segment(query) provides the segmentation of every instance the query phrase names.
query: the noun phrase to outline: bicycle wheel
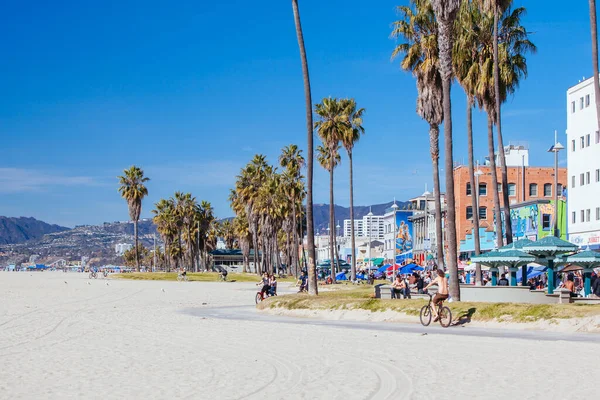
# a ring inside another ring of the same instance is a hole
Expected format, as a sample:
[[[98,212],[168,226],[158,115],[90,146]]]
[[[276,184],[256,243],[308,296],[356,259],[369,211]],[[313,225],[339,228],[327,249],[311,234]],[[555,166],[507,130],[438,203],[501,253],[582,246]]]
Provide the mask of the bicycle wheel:
[[[421,308],[420,315],[420,321],[423,326],[427,326],[431,323],[432,315],[431,307],[428,305],[426,305]]]
[[[261,294],[259,291],[256,295],[255,300],[256,304],[260,303],[263,299]]]
[[[450,325],[452,321],[452,315],[451,310],[447,307],[445,306],[440,309],[439,321],[442,326],[442,327],[446,327],[450,326]]]

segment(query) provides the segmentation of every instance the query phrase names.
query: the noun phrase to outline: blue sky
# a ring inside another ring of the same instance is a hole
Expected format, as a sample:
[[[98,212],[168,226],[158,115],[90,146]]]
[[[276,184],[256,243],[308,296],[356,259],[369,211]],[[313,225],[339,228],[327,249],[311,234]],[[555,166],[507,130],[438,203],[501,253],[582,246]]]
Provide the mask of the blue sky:
[[[151,179],[142,217],[149,216],[154,202],[179,190],[192,192],[197,198],[211,201],[219,218],[232,215],[226,198],[239,170],[256,153],[263,153],[274,163],[282,147],[293,142],[306,147],[304,99],[300,64],[290,1],[266,0],[258,3],[239,0],[162,2],[153,0],[24,2],[8,0],[0,14],[0,136],[0,215],[27,216],[69,226],[128,219],[126,204],[118,195],[116,175],[132,164],[140,165]],[[355,149],[355,205],[389,202],[394,196],[403,200],[421,193],[431,178],[427,126],[415,113],[415,80],[388,59],[395,43],[389,39],[390,25],[396,18],[395,7],[408,1],[300,0],[300,6],[315,101],[327,96],[352,97],[367,111],[364,121],[366,133]],[[574,2],[567,7],[550,7],[543,0],[529,0],[525,22],[539,53],[528,56],[529,77],[504,107],[503,122],[505,141],[527,141],[531,149],[530,165],[551,165],[553,156],[545,152],[552,143],[554,129],[564,143],[566,89],[591,74],[588,2]],[[461,87],[453,85],[454,159],[466,162],[465,101]],[[346,158],[336,172],[336,204],[348,204],[348,174]],[[475,112],[476,157],[483,158],[487,151],[485,117]],[[328,202],[328,181],[326,173],[318,167],[315,177],[315,203]]]

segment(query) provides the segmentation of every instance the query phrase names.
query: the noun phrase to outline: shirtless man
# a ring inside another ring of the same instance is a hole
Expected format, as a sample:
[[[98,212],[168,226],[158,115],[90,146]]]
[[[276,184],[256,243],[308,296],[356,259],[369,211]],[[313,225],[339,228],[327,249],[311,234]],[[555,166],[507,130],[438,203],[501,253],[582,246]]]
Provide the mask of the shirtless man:
[[[437,269],[437,277],[428,284],[425,288],[425,290],[431,286],[438,285],[438,291],[434,297],[433,300],[434,307],[432,307],[434,316],[434,322],[436,322],[440,319],[437,313],[437,306],[443,301],[447,299],[449,295],[448,286],[448,280],[445,276],[445,272],[441,269]]]

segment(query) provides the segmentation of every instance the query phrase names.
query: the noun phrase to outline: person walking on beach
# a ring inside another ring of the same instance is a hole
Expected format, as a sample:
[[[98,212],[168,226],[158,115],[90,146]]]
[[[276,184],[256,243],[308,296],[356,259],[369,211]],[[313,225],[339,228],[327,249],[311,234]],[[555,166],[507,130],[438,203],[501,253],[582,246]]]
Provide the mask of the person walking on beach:
[[[434,306],[438,306],[438,305],[449,297],[448,279],[447,279],[443,270],[438,268],[437,273],[437,277],[425,287],[425,290],[432,286],[437,285],[438,287],[438,291],[434,297],[433,302]],[[438,322],[439,318],[436,307],[432,307],[433,312],[434,316],[434,322]]]

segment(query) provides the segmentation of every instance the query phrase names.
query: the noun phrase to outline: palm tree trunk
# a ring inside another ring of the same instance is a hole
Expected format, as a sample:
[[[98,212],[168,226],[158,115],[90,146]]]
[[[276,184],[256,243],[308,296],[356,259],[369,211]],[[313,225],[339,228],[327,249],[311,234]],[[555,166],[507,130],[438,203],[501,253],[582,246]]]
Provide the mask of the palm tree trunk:
[[[432,161],[434,192],[435,211],[436,243],[436,260],[438,268],[443,268],[444,264],[444,251],[442,219],[441,192],[439,170],[439,126],[435,124],[430,124],[430,129],[429,133],[430,139],[430,153]],[[396,247],[394,239],[394,249]],[[393,261],[395,264],[395,256]]]
[[[292,251],[292,263],[296,277],[298,274],[299,265],[298,260],[298,228],[296,210],[296,202],[294,202],[293,211],[293,231],[292,238],[293,244],[291,249]],[[291,272],[291,267],[288,273],[289,275]]]
[[[330,170],[330,203],[329,207],[330,233],[329,241],[330,245],[330,256],[331,276],[333,283],[336,283],[335,270],[335,261],[334,237],[335,233],[334,222],[334,196],[333,189],[334,177],[333,156],[331,153]]]
[[[445,228],[447,241],[447,262],[449,273],[449,288],[450,294],[455,301],[460,301],[460,290],[458,278],[457,250],[455,208],[454,179],[453,172],[454,168],[453,161],[452,126],[451,101],[452,67],[452,29],[454,18],[450,15],[452,10],[447,10],[447,17],[441,20],[439,26],[438,43],[440,59],[440,72],[442,77],[443,97],[444,123],[445,159],[446,195],[447,206],[446,215],[447,226]]]
[[[479,216],[477,199],[478,197],[478,186],[476,188],[475,179],[473,141],[472,120],[473,99],[469,96],[467,96],[467,123],[468,151],[469,173],[470,178],[473,216],[473,221],[475,252],[476,256],[480,254]],[[481,267],[479,263],[476,263],[476,273],[475,282],[479,287],[481,284]]]
[[[292,0],[292,6],[298,43],[300,52],[303,75],[306,109],[307,143],[307,194],[306,207],[307,229],[308,265],[308,278],[309,282],[308,289],[310,295],[318,295],[317,279],[316,274],[315,261],[316,257],[315,253],[314,236],[313,203],[313,175],[314,163],[312,105],[310,82],[307,58],[305,48],[298,6],[298,0]]]
[[[590,18],[590,24],[592,43],[592,60],[593,64],[594,84],[595,98],[597,118],[598,129],[600,132],[600,81],[599,77],[598,54],[598,39],[597,30],[596,7],[595,0],[589,0]]]
[[[349,165],[350,185],[350,214],[351,236],[351,249],[352,253],[351,264],[351,280],[354,281],[356,280],[356,259],[355,261],[356,250],[354,224],[353,194],[353,165],[352,150],[348,150]]]
[[[502,195],[503,199],[504,229],[507,244],[512,243],[512,231],[510,213],[510,206],[508,188],[508,181],[507,170],[501,125],[501,112],[500,87],[498,53],[498,15],[499,11],[497,5],[494,8],[494,27],[493,50],[494,67],[493,72],[495,91],[496,121],[499,148],[498,159],[501,175]]]
[[[133,221],[134,227],[134,236],[135,248],[136,268],[136,272],[140,271],[139,253],[138,240],[138,222],[139,221],[135,220]]]
[[[492,188],[494,196],[494,219],[497,238],[496,237],[497,242],[496,246],[499,248],[503,246],[502,232],[501,215],[500,202],[498,190],[498,185],[497,172],[494,154],[493,120],[488,111],[488,150],[491,173],[492,181]]]

